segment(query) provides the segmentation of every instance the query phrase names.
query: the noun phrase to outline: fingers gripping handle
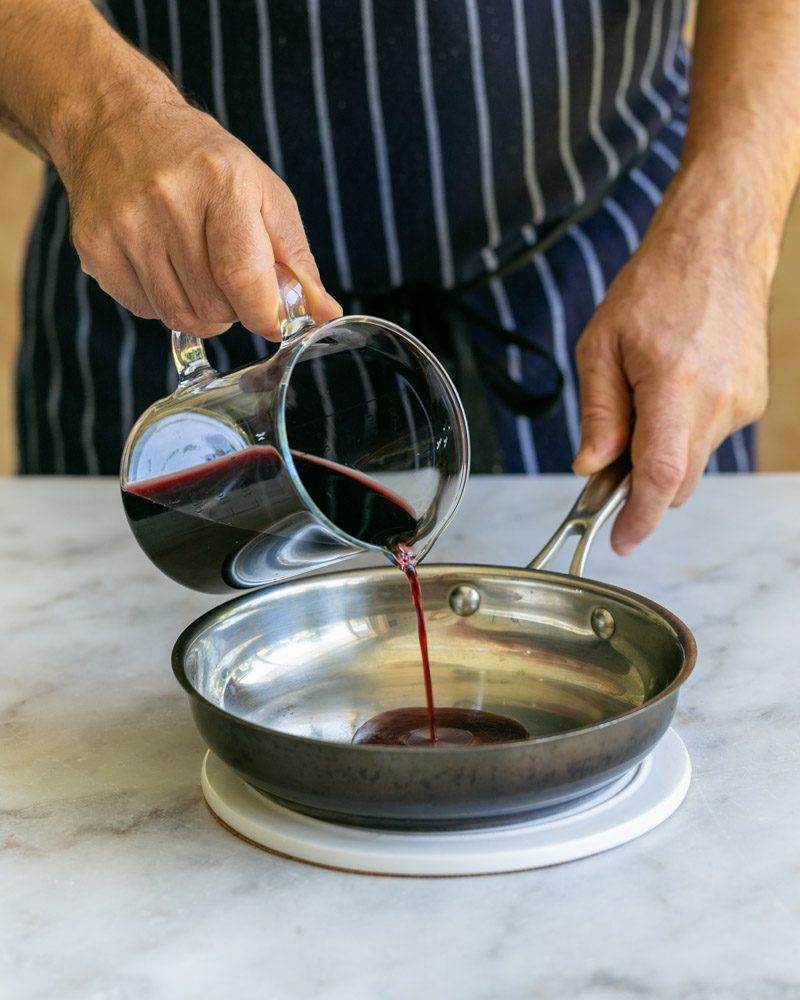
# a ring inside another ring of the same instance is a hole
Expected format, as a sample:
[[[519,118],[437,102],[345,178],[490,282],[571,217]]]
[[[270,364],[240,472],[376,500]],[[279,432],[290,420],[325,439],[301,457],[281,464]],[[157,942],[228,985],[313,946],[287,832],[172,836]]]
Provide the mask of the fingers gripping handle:
[[[278,283],[281,306],[280,324],[281,344],[287,344],[314,325],[312,317],[309,315],[302,285],[292,270],[285,265],[276,262],[274,266]],[[196,336],[172,330],[172,352],[180,383],[214,371],[207,358],[203,340]]]
[[[631,457],[627,451],[620,458],[589,478],[583,490],[565,519],[545,546],[528,565],[528,569],[543,569],[561,549],[567,539],[574,534],[580,536],[569,567],[569,575],[582,576],[590,549],[599,530],[621,505],[629,494],[631,482]]]

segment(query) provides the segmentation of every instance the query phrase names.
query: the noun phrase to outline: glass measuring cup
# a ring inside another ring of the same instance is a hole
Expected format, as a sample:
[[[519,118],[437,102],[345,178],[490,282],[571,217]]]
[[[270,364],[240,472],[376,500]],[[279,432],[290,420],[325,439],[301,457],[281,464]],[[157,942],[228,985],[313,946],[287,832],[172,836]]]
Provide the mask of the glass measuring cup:
[[[135,423],[124,449],[121,471],[122,496],[128,522],[141,548],[162,571],[185,586],[209,592],[246,589],[290,578],[370,549],[396,559],[401,552],[422,559],[455,512],[463,494],[469,467],[469,445],[465,414],[455,388],[443,367],[425,346],[401,327],[370,316],[346,316],[317,327],[307,312],[301,286],[289,268],[276,264],[283,309],[280,346],[269,359],[222,375],[209,365],[201,339],[173,331],[172,347],[179,378],[176,392],[152,405]]]

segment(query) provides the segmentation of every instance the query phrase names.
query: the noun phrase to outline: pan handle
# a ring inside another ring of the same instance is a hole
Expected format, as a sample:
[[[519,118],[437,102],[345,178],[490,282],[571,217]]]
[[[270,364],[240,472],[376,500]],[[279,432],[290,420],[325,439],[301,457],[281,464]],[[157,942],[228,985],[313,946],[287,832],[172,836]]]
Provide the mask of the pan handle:
[[[621,505],[630,492],[631,480],[631,460],[628,450],[620,458],[589,478],[575,503],[565,519],[548,542],[529,564],[527,569],[542,570],[560,550],[567,538],[576,534],[581,536],[575,550],[569,568],[569,575],[581,576],[592,544],[599,530]]]

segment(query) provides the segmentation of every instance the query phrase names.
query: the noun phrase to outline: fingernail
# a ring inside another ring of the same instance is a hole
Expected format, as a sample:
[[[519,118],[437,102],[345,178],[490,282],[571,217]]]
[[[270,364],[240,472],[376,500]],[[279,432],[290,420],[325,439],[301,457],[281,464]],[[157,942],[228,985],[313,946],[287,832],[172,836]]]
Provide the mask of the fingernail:
[[[624,557],[630,554],[635,549],[636,545],[634,542],[628,541],[616,541],[614,544],[614,548],[618,555]]]

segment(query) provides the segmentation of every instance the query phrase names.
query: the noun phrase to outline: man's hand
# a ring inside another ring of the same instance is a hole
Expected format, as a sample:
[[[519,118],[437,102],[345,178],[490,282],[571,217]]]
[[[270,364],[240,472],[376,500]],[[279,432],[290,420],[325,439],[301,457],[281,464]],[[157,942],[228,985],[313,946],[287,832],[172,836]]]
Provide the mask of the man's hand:
[[[800,173],[800,4],[795,0],[700,0],[692,76],[692,99],[682,163],[637,252],[616,279],[577,346],[583,413],[581,448],[573,467],[580,474],[591,474],[620,454],[632,433],[633,489],[613,529],[612,542],[619,554],[628,553],[654,529],[668,506],[684,502],[696,484],[711,452],[725,436],[762,415],[767,399],[766,324],[769,288],[774,273],[785,219]]]
[[[115,32],[89,0],[0,0],[0,125],[54,164],[69,193],[73,239],[83,267],[115,298],[137,315],[162,320],[167,326],[203,336],[221,333],[237,319],[253,332],[277,339],[279,300],[273,263],[276,259],[290,266],[302,283],[313,317],[320,322],[342,313],[336,302],[325,293],[305,236],[296,203],[286,186],[264,163],[209,116],[190,106],[165,74]]]
[[[582,406],[581,448],[573,469],[586,476],[605,466],[623,451],[632,435],[633,490],[613,529],[612,544],[618,553],[625,555],[655,529],[666,509],[683,503],[695,488],[711,453],[727,435],[761,416],[767,402],[767,309],[770,273],[752,252],[753,241],[732,221],[730,205],[723,211],[709,210],[698,182],[679,179],[660,207],[638,251],[619,274],[579,341],[577,352]]]
[[[62,173],[69,194],[73,240],[83,267],[114,298],[138,316],[160,319],[170,328],[208,337],[222,332],[237,320],[250,330],[273,339],[277,338],[279,301],[274,265],[276,259],[292,268],[304,287],[312,314],[319,323],[342,313],[338,305],[324,290],[302,226],[296,202],[286,185],[255,155],[206,114],[187,105],[176,93],[170,101],[148,101],[133,115],[127,109],[81,142],[71,141],[72,154],[65,157]]]

